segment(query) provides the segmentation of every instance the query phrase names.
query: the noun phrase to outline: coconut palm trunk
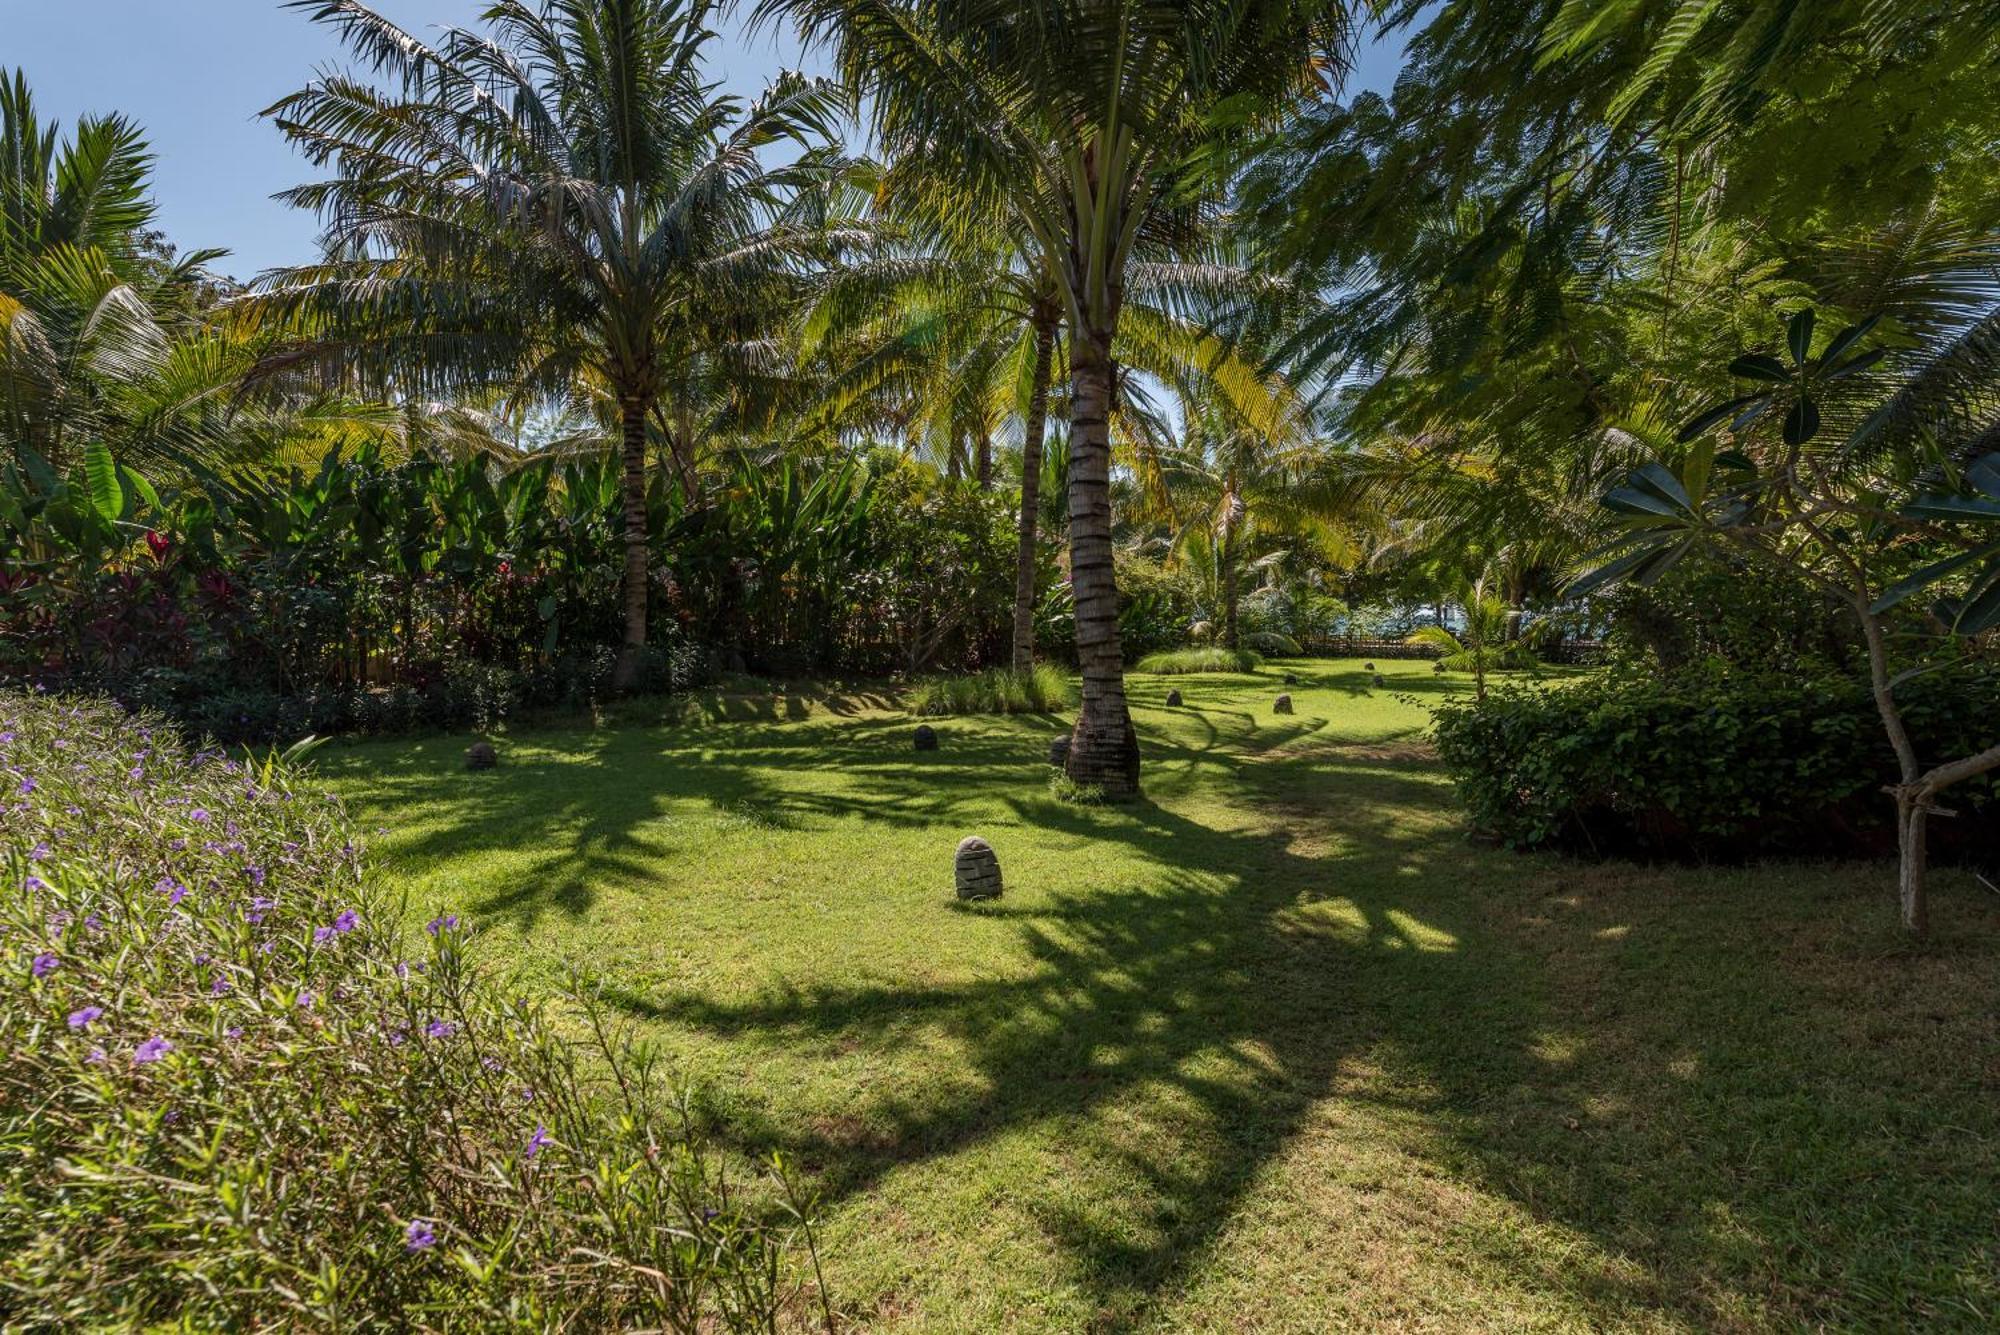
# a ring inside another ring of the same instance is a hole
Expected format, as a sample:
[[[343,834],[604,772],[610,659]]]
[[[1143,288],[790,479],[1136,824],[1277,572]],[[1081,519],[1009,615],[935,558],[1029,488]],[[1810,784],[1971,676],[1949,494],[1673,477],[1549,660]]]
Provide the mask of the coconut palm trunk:
[[[1235,556],[1235,530],[1232,524],[1225,528],[1221,554],[1223,573],[1224,626],[1223,631],[1225,646],[1232,651],[1240,648],[1238,571]]]
[[[646,505],[645,402],[633,396],[621,400],[623,478],[622,482],[625,554],[623,581],[625,612],[625,631],[623,648],[613,673],[613,690],[624,694],[636,687],[647,635],[648,588],[648,543]]]
[[[1053,311],[1038,310],[1034,318],[1035,353],[1030,396],[1024,423],[1018,547],[1012,642],[1012,667],[1023,673],[1033,667],[1037,536],[1040,477],[1058,316]]]
[[[1075,783],[1099,786],[1109,798],[1136,795],[1140,763],[1138,747],[1123,688],[1122,653],[1113,560],[1109,479],[1110,451],[1109,424],[1113,378],[1109,330],[1077,330],[1072,340],[1072,414],[1069,483],[1069,530],[1078,655],[1082,678],[1081,704],[1065,771]]]

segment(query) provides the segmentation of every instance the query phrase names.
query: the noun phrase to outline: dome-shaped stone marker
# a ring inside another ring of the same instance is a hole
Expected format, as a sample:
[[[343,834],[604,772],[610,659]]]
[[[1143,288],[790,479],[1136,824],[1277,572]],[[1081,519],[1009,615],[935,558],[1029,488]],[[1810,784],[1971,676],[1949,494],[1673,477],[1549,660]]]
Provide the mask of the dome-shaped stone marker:
[[[1002,877],[996,855],[988,843],[978,836],[967,836],[958,846],[954,864],[956,893],[959,900],[974,900],[1000,897],[1002,893]]]
[[[1297,674],[1287,672],[1284,676],[1283,680],[1285,685],[1291,686],[1298,685],[1300,680]]]
[[[1364,670],[1372,673],[1376,671],[1376,666],[1372,661],[1364,663]]]
[[[936,751],[939,747],[939,741],[938,736],[934,729],[928,725],[919,725],[915,730],[913,737],[914,749],[919,752]]]
[[[1383,675],[1379,673],[1375,673],[1372,677],[1372,685],[1376,687],[1382,687],[1387,684]]]
[[[490,742],[480,741],[467,748],[465,755],[465,767],[472,771],[491,769],[497,765],[497,752]]]
[[[1071,749],[1073,735],[1065,733],[1051,739],[1048,752],[1048,763],[1052,766],[1061,767],[1065,766]]]
[[[1165,698],[1164,704],[1168,707],[1181,707],[1183,703],[1182,692],[1178,689],[1170,689]]]
[[[1273,713],[1289,715],[1293,713],[1293,702],[1290,693],[1284,693],[1277,696],[1273,703]]]
[[[1445,666],[1441,661],[1433,662],[1432,671],[1436,674],[1443,674],[1446,670]]]

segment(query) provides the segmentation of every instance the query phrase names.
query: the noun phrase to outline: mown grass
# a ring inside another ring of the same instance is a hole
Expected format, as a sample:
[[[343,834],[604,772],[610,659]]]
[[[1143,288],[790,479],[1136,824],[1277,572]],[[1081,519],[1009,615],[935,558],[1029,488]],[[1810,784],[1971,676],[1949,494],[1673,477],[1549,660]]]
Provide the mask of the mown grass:
[[[1004,668],[963,675],[925,678],[912,685],[906,700],[911,713],[928,716],[981,714],[1046,713],[1071,707],[1077,697],[1068,674],[1052,664],[1037,664],[1025,672]]]
[[[1877,865],[1699,869],[1588,865],[1493,851],[1466,839],[1447,784],[1420,739],[1428,702],[1470,688],[1417,662],[1383,662],[1384,690],[1356,663],[1296,663],[1182,684],[1184,707],[1162,707],[1169,681],[1130,680],[1147,768],[1142,802],[1093,808],[1056,800],[1046,783],[1051,717],[947,719],[936,754],[910,751],[911,720],[888,699],[851,693],[707,697],[672,727],[621,725],[502,738],[499,771],[462,773],[461,739],[367,744],[326,752],[320,768],[381,836],[374,849],[419,905],[475,914],[507,963],[532,980],[586,960],[637,1025],[715,1087],[718,1122],[744,1151],[786,1150],[824,1191],[830,1281],[863,1328],[894,1330],[1763,1329],[1778,1326],[1981,1328],[2000,1320],[2000,1017],[2000,900],[1963,872],[1939,874],[1935,940],[1913,947],[1897,936],[1890,871]],[[951,852],[969,832],[991,840],[1006,872],[1005,899],[963,908],[951,896]],[[1299,672],[1294,716],[1269,711],[1283,669]]]
[[[1213,673],[1245,674],[1253,672],[1263,661],[1260,655],[1250,650],[1234,650],[1217,646],[1161,651],[1142,657],[1132,669],[1139,673],[1154,675]]]

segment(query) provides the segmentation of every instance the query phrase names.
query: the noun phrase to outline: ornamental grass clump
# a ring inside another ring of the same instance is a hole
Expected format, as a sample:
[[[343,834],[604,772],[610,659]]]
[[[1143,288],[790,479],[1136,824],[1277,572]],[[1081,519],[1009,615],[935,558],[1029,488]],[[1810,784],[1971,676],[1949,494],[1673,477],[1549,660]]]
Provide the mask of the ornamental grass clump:
[[[993,669],[964,676],[927,678],[914,684],[910,700],[911,712],[923,716],[1057,712],[1072,707],[1077,697],[1066,672],[1051,664],[1038,664],[1027,670]]]
[[[1253,673],[1263,660],[1259,654],[1250,650],[1234,650],[1218,646],[1156,652],[1141,658],[1134,668],[1136,672],[1154,675],[1209,673]]]
[[[692,1128],[684,1099],[664,1089],[650,1056],[627,1047],[587,990],[577,989],[581,1023],[557,1027],[543,1005],[495,991],[468,963],[469,925],[440,912],[423,932],[402,932],[402,906],[366,882],[361,851],[338,804],[304,784],[290,756],[243,764],[218,751],[191,752],[166,728],[107,704],[0,693],[0,1327],[35,1328],[290,1328],[308,1326],[765,1328],[804,1291],[792,1283],[794,1248],[812,1236],[782,1163],[740,1184]]]

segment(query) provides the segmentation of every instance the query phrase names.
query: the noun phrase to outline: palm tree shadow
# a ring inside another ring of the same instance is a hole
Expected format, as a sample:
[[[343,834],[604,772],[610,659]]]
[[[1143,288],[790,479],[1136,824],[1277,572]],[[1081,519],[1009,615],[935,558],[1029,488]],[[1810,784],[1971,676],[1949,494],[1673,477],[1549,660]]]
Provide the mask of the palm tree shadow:
[[[747,1154],[779,1151],[812,1171],[828,1206],[869,1196],[893,1173],[950,1160],[1029,1127],[1050,1131],[1117,1206],[1032,1199],[1033,1216],[1111,1330],[1140,1322],[1158,1293],[1172,1289],[1242,1207],[1265,1165],[1293,1141],[1350,1059],[1387,1036],[1355,961],[1387,950],[1413,956],[1410,916],[1393,904],[1337,887],[1385,882],[1389,869],[1421,874],[1431,854],[1395,829],[1401,808],[1434,804],[1436,786],[1405,768],[1368,763],[1347,775],[1346,835],[1362,851],[1332,859],[1288,829],[1213,829],[1149,800],[1103,811],[1032,798],[1012,799],[1027,823],[1082,839],[1122,839],[1154,861],[1158,871],[1141,886],[1076,886],[1034,902],[954,906],[953,912],[1015,924],[1032,967],[1023,975],[948,986],[886,985],[786,988],[746,1001],[719,1001],[699,991],[641,993],[614,987],[607,995],[634,1015],[779,1049],[813,1051],[835,1042],[887,1055],[916,1042],[956,1053],[956,1074],[931,1086],[872,1089],[857,1105],[812,1117],[788,1108],[739,1108],[723,1131]],[[1304,778],[1291,766],[1245,760],[1237,771],[1251,809]],[[1429,988],[1452,988],[1458,955],[1423,954]],[[1528,1021],[1495,1011],[1481,1045]],[[1461,927],[1431,922],[1422,930],[1447,938]],[[1315,906],[1338,899],[1343,914],[1324,918]]]
[[[485,912],[520,919],[590,910],[596,886],[671,856],[678,835],[660,811],[750,812],[760,822],[808,831],[834,819],[926,830],[998,805],[1066,850],[1116,840],[1146,869],[1133,883],[1076,882],[983,905],[939,904],[941,921],[1006,926],[1018,935],[1017,964],[964,982],[782,985],[748,998],[614,984],[607,995],[634,1015],[731,1041],[731,1050],[801,1063],[838,1050],[921,1080],[871,1083],[834,1108],[785,1100],[731,1106],[722,1133],[746,1151],[778,1150],[810,1169],[829,1207],[880,1197],[901,1173],[994,1174],[1109,1331],[1144,1325],[1248,1212],[1272,1163],[1304,1140],[1331,1100],[1380,1104],[1396,1120],[1421,1119],[1436,1169],[1611,1258],[1588,1266],[1478,1238],[1486,1260],[1634,1324],[1671,1310],[1698,1324],[1729,1324],[1771,1282],[1757,1250],[1835,1224],[1863,1234],[1870,1205],[1825,1172],[1797,1184],[1745,1177],[1771,1146],[1761,1109],[1811,1125],[1814,1148],[1868,1146],[1895,1122],[1917,1168],[1868,1155],[1909,1206],[1874,1252],[1830,1249],[1816,1265],[1855,1268],[1893,1289],[1897,1246],[1919,1247],[1940,1272],[1984,1274],[1979,1234],[1961,1223],[1983,1170],[1970,1151],[1943,1157],[1914,1117],[1868,1100],[1909,1080],[1873,1048],[1842,1048],[1848,1096],[1796,1106],[1827,1052],[1826,1015],[1801,1006],[1774,947],[1740,940],[1740,907],[1630,871],[1593,899],[1587,869],[1468,850],[1444,807],[1437,769],[1409,743],[1361,744],[1216,708],[1172,738],[1144,730],[1156,799],[1116,808],[1076,807],[1041,794],[1046,727],[952,729],[935,755],[909,751],[909,719],[731,724],[726,747],[698,729],[547,740],[602,781],[579,790],[571,763],[525,784],[483,788],[427,754],[377,777],[392,798],[444,802],[450,819],[405,842],[405,860],[552,846],[517,883],[495,889]],[[1655,933],[1667,976],[1633,975],[1643,1006],[1616,985],[1627,927]],[[1951,1124],[2000,1135],[1991,1107],[1945,1101]],[[1231,795],[1192,820],[1177,805],[1198,770],[1203,788]],[[1087,1185],[1057,1192],[1030,1175],[1054,1163]],[[784,782],[798,768],[841,770],[837,786]],[[1034,1167],[1007,1166],[1002,1147],[1027,1136]],[[1356,1069],[1388,1065],[1396,1078],[1357,1090]],[[1841,1325],[1854,1309],[1778,1308]],[[1713,1211],[1727,1213],[1730,1238],[1702,1231]]]

